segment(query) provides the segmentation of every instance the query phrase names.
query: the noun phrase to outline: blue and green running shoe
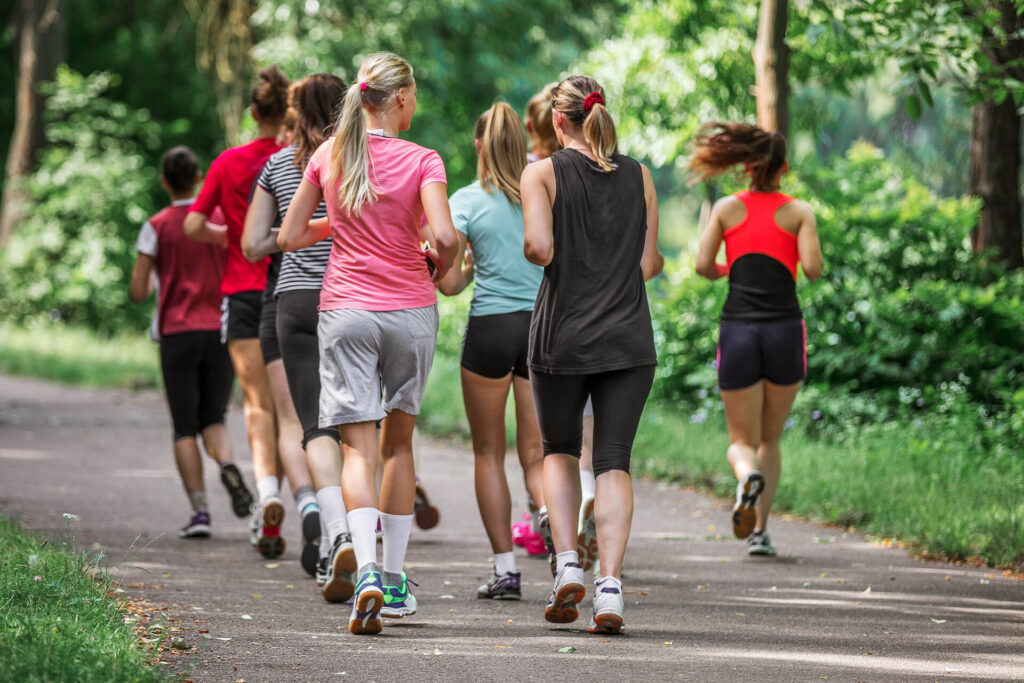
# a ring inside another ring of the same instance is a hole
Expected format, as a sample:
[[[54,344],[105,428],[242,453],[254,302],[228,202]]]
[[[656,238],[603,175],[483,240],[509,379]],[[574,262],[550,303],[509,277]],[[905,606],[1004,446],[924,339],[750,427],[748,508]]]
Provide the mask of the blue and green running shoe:
[[[412,581],[402,572],[400,586],[383,585],[384,595],[384,606],[380,614],[386,618],[399,618],[414,615],[417,610],[417,600],[409,589],[409,583],[419,585]]]
[[[385,601],[381,574],[375,563],[369,563],[365,570],[361,572],[356,587],[349,627],[351,634],[376,634],[382,630],[381,611]]]

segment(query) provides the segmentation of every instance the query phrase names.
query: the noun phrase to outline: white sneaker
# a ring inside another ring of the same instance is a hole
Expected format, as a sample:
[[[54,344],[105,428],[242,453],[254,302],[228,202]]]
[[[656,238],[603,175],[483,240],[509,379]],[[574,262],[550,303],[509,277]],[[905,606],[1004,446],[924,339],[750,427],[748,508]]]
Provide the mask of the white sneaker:
[[[595,582],[595,591],[593,601],[593,613],[588,630],[590,633],[601,634],[625,634],[625,628],[623,624],[623,616],[624,604],[620,585],[616,585],[610,578],[606,577]]]
[[[594,514],[594,498],[590,497],[583,500],[580,511],[577,544],[577,552],[584,571],[588,571],[592,569],[597,561],[599,556],[596,529],[596,522]]]
[[[553,588],[548,604],[545,609],[545,620],[554,623],[569,623],[575,621],[578,617],[578,611],[577,604],[585,597],[586,591],[584,584],[584,573],[581,565],[577,563],[567,563],[556,575]]]

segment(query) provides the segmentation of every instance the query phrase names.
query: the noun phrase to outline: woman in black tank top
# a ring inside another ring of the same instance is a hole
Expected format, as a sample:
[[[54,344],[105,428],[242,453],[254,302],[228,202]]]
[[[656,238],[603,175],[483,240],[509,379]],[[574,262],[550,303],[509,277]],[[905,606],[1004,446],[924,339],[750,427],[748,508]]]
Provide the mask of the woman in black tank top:
[[[602,575],[596,578],[591,633],[623,633],[621,566],[632,518],[633,499],[629,468],[630,452],[657,363],[644,281],[659,273],[664,261],[657,248],[658,213],[655,192],[649,171],[637,161],[616,153],[615,129],[598,82],[586,76],[573,76],[559,83],[552,93],[554,127],[564,149],[525,168],[521,183],[525,224],[525,254],[530,261],[545,267],[530,330],[530,374],[544,446],[544,492],[557,561],[554,587],[544,615],[549,622],[566,623],[578,618],[577,604],[586,594],[577,547],[577,522],[581,499],[579,479],[583,409],[589,394],[593,401],[595,423],[593,457],[598,489],[594,504]]]

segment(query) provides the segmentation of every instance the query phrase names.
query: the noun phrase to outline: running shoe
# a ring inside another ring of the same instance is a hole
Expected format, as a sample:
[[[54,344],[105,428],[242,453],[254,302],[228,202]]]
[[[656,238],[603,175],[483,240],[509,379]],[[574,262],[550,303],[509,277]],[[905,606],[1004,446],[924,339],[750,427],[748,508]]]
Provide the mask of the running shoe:
[[[500,575],[494,574],[488,582],[478,588],[477,597],[481,599],[504,600],[521,600],[521,573],[517,572],[510,572]]]
[[[205,511],[201,511],[194,514],[187,525],[180,530],[180,537],[185,538],[206,538],[210,536],[211,532],[210,524],[211,520],[209,513]]]
[[[407,577],[404,570],[401,575],[401,586],[383,585],[384,599],[384,604],[380,612],[382,617],[389,618],[400,618],[413,615],[417,612],[417,601],[409,588],[409,584],[418,585]]]
[[[258,547],[260,537],[261,521],[262,517],[259,506],[255,504],[253,504],[250,509],[249,532],[250,530],[250,542],[253,547]]]
[[[776,550],[767,532],[763,531],[755,531],[747,538],[748,555],[755,556],[759,556],[774,557],[776,554]]]
[[[613,634],[617,635],[626,633],[623,623],[623,612],[624,604],[620,588],[614,585],[607,579],[595,581],[595,592],[593,602],[593,612],[588,629],[589,633],[602,634]]]
[[[274,559],[284,554],[286,542],[281,535],[281,527],[285,514],[285,506],[278,496],[271,496],[263,503],[259,516],[259,531],[256,545],[261,555],[267,559]]]
[[[745,476],[737,485],[736,501],[732,512],[733,530],[736,538],[747,538],[753,532],[756,522],[756,506],[759,496],[764,489],[765,483],[764,476],[758,471],[754,470]]]
[[[590,571],[598,560],[598,548],[595,517],[594,512],[594,498],[590,497],[584,500],[580,510],[579,529],[577,541],[577,551],[584,571]]]
[[[321,588],[324,586],[329,576],[329,557],[322,557],[318,559],[316,567],[315,581],[317,586]]]
[[[229,463],[221,468],[220,478],[230,497],[234,513],[240,518],[244,518],[251,513],[254,500],[252,494],[246,486],[241,473],[235,464]]]
[[[539,532],[532,531],[532,519],[529,513],[524,513],[524,520],[511,526],[511,534],[513,544],[524,548],[530,556],[542,555],[548,553],[547,548],[543,538]]]
[[[582,566],[577,563],[568,563],[556,574],[552,592],[545,610],[545,620],[554,623],[569,623],[575,621],[578,617],[578,611],[577,604],[585,597],[586,591],[583,581],[584,577]]]
[[[302,528],[303,546],[300,558],[300,563],[304,570],[311,576],[315,576],[320,555],[321,530],[319,508],[314,508],[311,503],[307,508],[308,512],[302,516]]]
[[[380,571],[375,563],[370,563],[367,570],[362,573],[357,584],[349,625],[350,632],[354,634],[376,634],[382,630],[381,610],[384,603],[384,595]]]
[[[342,533],[335,538],[330,555],[326,559],[323,585],[323,596],[326,602],[342,602],[348,600],[356,590],[353,581],[357,566],[350,533]]]
[[[531,525],[531,515],[527,512],[523,512],[523,521],[512,524],[511,529],[511,536],[513,545],[524,546],[524,540],[528,534],[532,532]]]
[[[548,554],[548,559],[551,572],[555,578],[557,566],[555,550],[551,533],[549,519],[546,511],[540,514],[539,522],[540,532]]]
[[[421,529],[426,530],[434,528],[439,522],[440,514],[438,509],[430,503],[429,499],[418,478],[417,478],[415,487],[414,518],[417,526]]]

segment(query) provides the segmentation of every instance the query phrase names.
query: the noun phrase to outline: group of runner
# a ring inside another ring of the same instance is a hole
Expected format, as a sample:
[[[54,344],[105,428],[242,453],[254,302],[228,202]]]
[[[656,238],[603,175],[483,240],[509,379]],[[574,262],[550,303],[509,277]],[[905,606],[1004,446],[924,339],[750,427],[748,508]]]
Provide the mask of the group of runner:
[[[476,124],[477,181],[449,195],[444,165],[438,153],[398,137],[411,126],[418,102],[412,67],[397,55],[379,52],[366,58],[352,84],[322,73],[291,83],[274,67],[262,71],[249,108],[259,127],[255,141],[226,150],[212,163],[198,197],[192,198],[201,179],[195,154],[180,146],[165,153],[160,174],[172,204],[145,223],[139,236],[130,297],[141,302],[156,284],[160,356],[173,425],[175,458],[194,513],[182,536],[207,537],[211,529],[198,440],[217,463],[236,515],[252,515],[252,542],[266,558],[283,554],[281,476],[287,478],[302,525],[301,565],[316,578],[326,601],[351,601],[350,632],[378,633],[384,617],[401,618],[418,611],[403,565],[413,522],[432,527],[439,516],[416,479],[412,436],[434,354],[438,326],[437,291],[453,296],[475,283],[460,361],[464,402],[473,442],[477,502],[494,557],[494,574],[476,593],[484,599],[520,599],[522,586],[512,546],[549,557],[554,582],[544,617],[555,624],[574,621],[586,592],[584,571],[594,571],[592,633],[624,633],[621,569],[632,520],[631,449],[658,363],[644,281],[661,273],[657,198],[650,170],[616,151],[616,132],[600,83],[584,75],[549,84],[529,102],[525,125],[513,108],[499,101],[482,114]],[[719,379],[730,435],[729,457],[738,479],[733,528],[755,554],[775,554],[765,528],[780,469],[779,436],[806,369],[802,321],[794,290],[798,260],[812,279],[823,269],[812,211],[777,190],[787,167],[784,138],[744,124],[709,124],[697,138],[691,168],[705,178],[742,163],[751,177],[751,190],[717,202],[701,242],[697,272],[713,279],[727,274],[731,286],[720,330]],[[234,462],[224,419],[234,375],[238,375],[258,494],[254,499]],[[515,403],[517,449],[531,508],[515,526],[505,469],[505,406],[511,390]],[[727,264],[715,263],[724,240]]]

